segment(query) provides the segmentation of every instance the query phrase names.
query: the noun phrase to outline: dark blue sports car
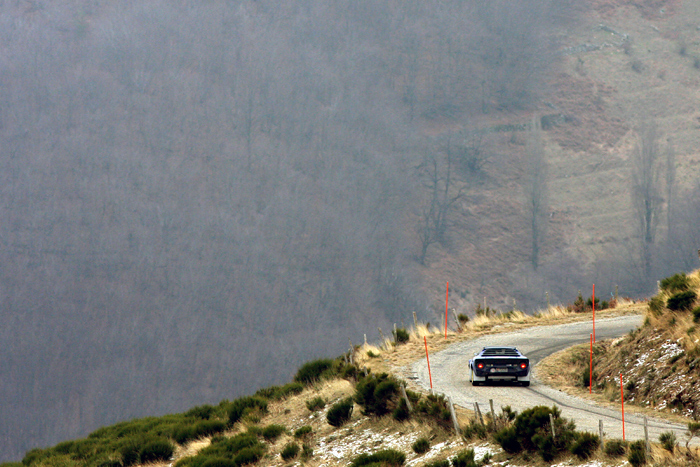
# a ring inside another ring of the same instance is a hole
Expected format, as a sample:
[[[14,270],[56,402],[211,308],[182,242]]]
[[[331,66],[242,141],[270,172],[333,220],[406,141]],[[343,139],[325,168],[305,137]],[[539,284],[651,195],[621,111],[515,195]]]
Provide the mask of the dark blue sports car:
[[[530,386],[530,366],[529,359],[525,356],[515,347],[485,347],[472,358],[468,361],[471,373],[470,380],[472,385],[476,386],[483,382],[494,381],[514,381],[526,386]]]

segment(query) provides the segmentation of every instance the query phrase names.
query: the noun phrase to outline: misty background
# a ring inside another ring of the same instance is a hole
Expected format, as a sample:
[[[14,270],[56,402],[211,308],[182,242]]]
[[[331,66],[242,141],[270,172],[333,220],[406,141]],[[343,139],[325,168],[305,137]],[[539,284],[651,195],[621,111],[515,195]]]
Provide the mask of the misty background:
[[[527,128],[521,160],[497,149],[500,140],[513,135],[479,131],[478,116],[522,112],[537,107],[548,88],[547,75],[561,58],[558,32],[586,8],[555,0],[423,2],[417,0],[159,1],[77,1],[16,1],[0,3],[0,198],[0,317],[0,461],[17,460],[30,448],[47,446],[122,420],[179,411],[252,392],[259,387],[288,381],[299,365],[312,358],[340,354],[379,327],[389,330],[393,323],[436,319],[438,294],[432,284],[446,281],[434,259],[435,251],[455,251],[460,239],[478,244],[480,228],[490,221],[463,213],[500,183],[492,173],[513,171],[525,208],[512,212],[528,233],[502,260],[526,263],[531,285],[509,292],[524,308],[542,306],[544,290],[552,290],[552,300],[571,300],[585,274],[566,255],[543,261],[563,240],[546,227],[548,192],[531,189],[546,186],[540,123]],[[656,270],[636,251],[642,280],[631,293],[646,293],[654,286]],[[487,270],[480,279],[504,287],[503,274]],[[470,307],[481,298],[463,287],[459,297]],[[557,281],[569,266],[573,276],[567,283]],[[618,266],[601,269],[620,280]],[[491,289],[479,293],[501,300]]]

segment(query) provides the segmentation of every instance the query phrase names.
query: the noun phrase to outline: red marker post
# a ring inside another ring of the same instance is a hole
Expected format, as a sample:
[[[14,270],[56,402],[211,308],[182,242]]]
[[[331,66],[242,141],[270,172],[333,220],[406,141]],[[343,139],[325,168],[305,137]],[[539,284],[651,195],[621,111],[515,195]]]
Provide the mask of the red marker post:
[[[592,394],[592,373],[593,375],[592,366],[592,360],[593,352],[592,348],[593,344],[593,334],[591,334],[590,337],[590,363],[589,368],[590,372],[589,377],[589,394]]]
[[[447,333],[448,313],[448,304],[449,286],[449,282],[447,282],[446,285],[446,299],[445,318],[445,340],[447,337]]]
[[[622,436],[623,442],[625,439],[625,429],[624,408],[624,399],[623,384],[622,375],[620,372],[620,377],[621,399],[621,404],[622,410],[621,408],[622,416]]]
[[[426,353],[426,358],[428,367],[430,384],[431,392],[433,388],[432,379],[430,367],[428,351],[427,340],[426,336],[424,336],[425,349]]]
[[[592,295],[592,312],[593,328],[593,332],[592,337],[594,343],[595,341],[595,284],[593,284]]]

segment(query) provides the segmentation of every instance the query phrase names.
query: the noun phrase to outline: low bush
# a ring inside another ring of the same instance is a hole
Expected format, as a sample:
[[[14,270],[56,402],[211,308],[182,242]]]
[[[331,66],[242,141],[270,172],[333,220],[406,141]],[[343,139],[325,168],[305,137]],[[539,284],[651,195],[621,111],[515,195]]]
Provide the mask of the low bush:
[[[640,440],[630,443],[629,447],[628,462],[634,467],[638,467],[642,465],[646,464],[646,450],[645,441]]]
[[[664,302],[662,298],[657,295],[651,298],[648,305],[649,309],[655,316],[659,316],[663,313],[664,307]]]
[[[581,370],[581,377],[580,382],[581,380],[581,386],[585,388],[589,387],[590,383],[590,362],[586,362],[586,363],[585,367]],[[593,380],[595,381],[597,379],[597,375],[594,371],[593,376]]]
[[[326,404],[326,402],[323,398],[319,396],[314,398],[307,401],[306,400],[306,405],[309,410],[313,412],[320,410],[324,408]]]
[[[203,405],[201,406],[193,407],[192,409],[188,410],[185,414],[186,417],[199,418],[205,420],[207,420],[211,418],[215,411],[214,407],[210,405]]]
[[[662,447],[671,453],[674,452],[677,441],[675,433],[669,431],[660,434],[659,439],[660,444],[661,443]]]
[[[462,432],[465,439],[469,440],[475,438],[486,439],[488,434],[485,426],[480,423],[476,422],[475,420],[471,420],[469,424],[463,428]]]
[[[299,368],[294,378],[294,381],[307,385],[307,386],[318,381],[322,378],[331,377],[334,373],[334,360],[330,359],[318,359],[304,364]]]
[[[446,429],[451,429],[452,424],[450,411],[448,407],[446,398],[442,395],[428,394],[425,399],[421,399],[416,406],[416,412],[437,422],[437,424]]]
[[[506,452],[510,454],[515,454],[520,453],[523,449],[518,439],[518,435],[515,426],[503,428],[494,433],[494,439],[502,448]]]
[[[280,386],[271,386],[271,387],[258,390],[254,395],[271,400],[281,400],[293,395],[301,393],[305,387],[301,382],[293,382]]]
[[[693,308],[692,312],[694,320],[695,324],[696,323],[700,322],[700,306]]]
[[[269,442],[273,442],[281,435],[287,431],[286,427],[278,424],[272,424],[263,428],[262,435],[265,440]]]
[[[241,449],[236,455],[234,459],[234,464],[238,467],[255,463],[263,457],[265,451],[262,446],[255,446]]]
[[[362,406],[364,415],[372,415],[381,416],[387,414],[396,407],[397,401],[395,400],[399,390],[399,384],[396,380],[385,373],[378,375],[369,375],[361,379],[356,386],[354,398],[355,402]]]
[[[141,448],[139,452],[139,458],[141,463],[143,464],[151,462],[166,461],[170,459],[174,452],[174,447],[172,443],[165,439],[157,439],[146,443]]]
[[[599,436],[586,432],[578,434],[570,449],[572,453],[582,460],[586,460],[598,449],[600,441]]]
[[[172,438],[179,444],[184,444],[191,440],[209,436],[222,432],[226,429],[226,425],[223,421],[215,420],[204,420],[194,424],[184,424],[177,427],[173,430]]]
[[[233,401],[229,410],[229,423],[232,425],[239,421],[243,416],[252,411],[257,410],[263,413],[267,412],[268,401],[266,399],[259,396],[245,396]]]
[[[398,344],[404,343],[409,341],[410,336],[407,330],[403,328],[397,328],[394,333],[395,342]]]
[[[313,450],[309,445],[305,444],[302,447],[301,459],[303,460],[307,460],[313,457]]]
[[[353,410],[353,402],[352,398],[347,398],[338,402],[331,406],[327,413],[327,420],[330,425],[336,427],[340,427],[349,421]]]
[[[413,451],[417,454],[423,454],[429,450],[430,448],[430,444],[428,439],[424,437],[422,437],[418,439],[412,444],[412,447]]]
[[[400,398],[398,403],[396,407],[392,412],[392,417],[397,421],[401,422],[406,420],[410,418],[410,412],[407,404],[404,398]]]
[[[516,417],[513,426],[503,428],[494,434],[494,438],[506,452],[514,454],[523,450],[539,453],[544,461],[549,462],[559,453],[569,448],[576,437],[575,426],[572,422],[560,417],[560,410],[554,407],[538,406],[525,410]],[[552,438],[550,422],[550,413],[554,422],[554,429],[557,434],[556,438]]]
[[[367,466],[373,464],[380,464],[386,467],[401,467],[405,462],[406,458],[405,454],[397,450],[390,449],[379,451],[373,454],[362,454],[353,460],[350,467],[358,467]]]
[[[603,450],[605,454],[611,457],[618,457],[622,456],[627,452],[628,442],[620,439],[611,439],[604,444]]]
[[[672,294],[678,292],[683,292],[689,290],[690,286],[690,281],[685,273],[678,273],[664,279],[660,281],[660,288],[668,294]]]
[[[300,449],[299,445],[295,443],[288,443],[283,449],[280,454],[281,458],[285,461],[288,461],[297,457],[299,453]]]
[[[140,445],[134,440],[126,442],[120,450],[120,452],[122,459],[122,464],[124,467],[128,467],[135,464],[139,461],[140,455]]]
[[[312,433],[312,427],[308,425],[306,425],[297,429],[294,433],[294,437],[298,439],[303,438],[308,435]]]
[[[461,451],[452,461],[452,467],[477,467],[477,464],[475,460],[475,455],[474,450],[472,448]]]
[[[668,298],[667,302],[667,306],[670,310],[677,311],[685,311],[690,310],[697,298],[697,294],[693,291],[687,290],[689,291],[679,292],[674,294]]]

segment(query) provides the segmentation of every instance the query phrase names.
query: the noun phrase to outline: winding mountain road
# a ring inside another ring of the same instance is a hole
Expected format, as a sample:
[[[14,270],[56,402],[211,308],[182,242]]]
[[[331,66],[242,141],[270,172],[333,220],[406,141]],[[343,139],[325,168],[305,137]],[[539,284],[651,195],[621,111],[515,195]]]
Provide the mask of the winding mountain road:
[[[534,327],[517,331],[494,334],[455,344],[442,351],[430,356],[432,379],[435,392],[449,396],[455,404],[472,409],[477,401],[482,411],[489,411],[489,399],[493,399],[495,409],[500,413],[500,407],[509,405],[513,409],[519,411],[538,405],[557,406],[561,409],[562,416],[575,421],[578,430],[598,434],[599,420],[603,420],[603,425],[606,438],[622,438],[622,426],[620,410],[603,407],[589,401],[569,395],[540,382],[534,377],[529,388],[508,384],[473,387],[469,381],[468,360],[485,345],[500,345],[515,346],[529,357],[536,376],[536,366],[543,358],[573,345],[589,342],[591,330],[590,321],[558,325]],[[629,315],[596,320],[596,336],[598,340],[622,336],[642,324],[643,317],[639,315]],[[674,431],[679,441],[685,439],[686,426],[654,418],[648,418],[648,432],[651,440],[657,440],[661,432]],[[625,438],[631,440],[644,439],[644,422],[642,416],[625,413]],[[424,360],[411,364],[411,370],[417,378],[417,383],[425,389],[430,388],[427,364]]]

